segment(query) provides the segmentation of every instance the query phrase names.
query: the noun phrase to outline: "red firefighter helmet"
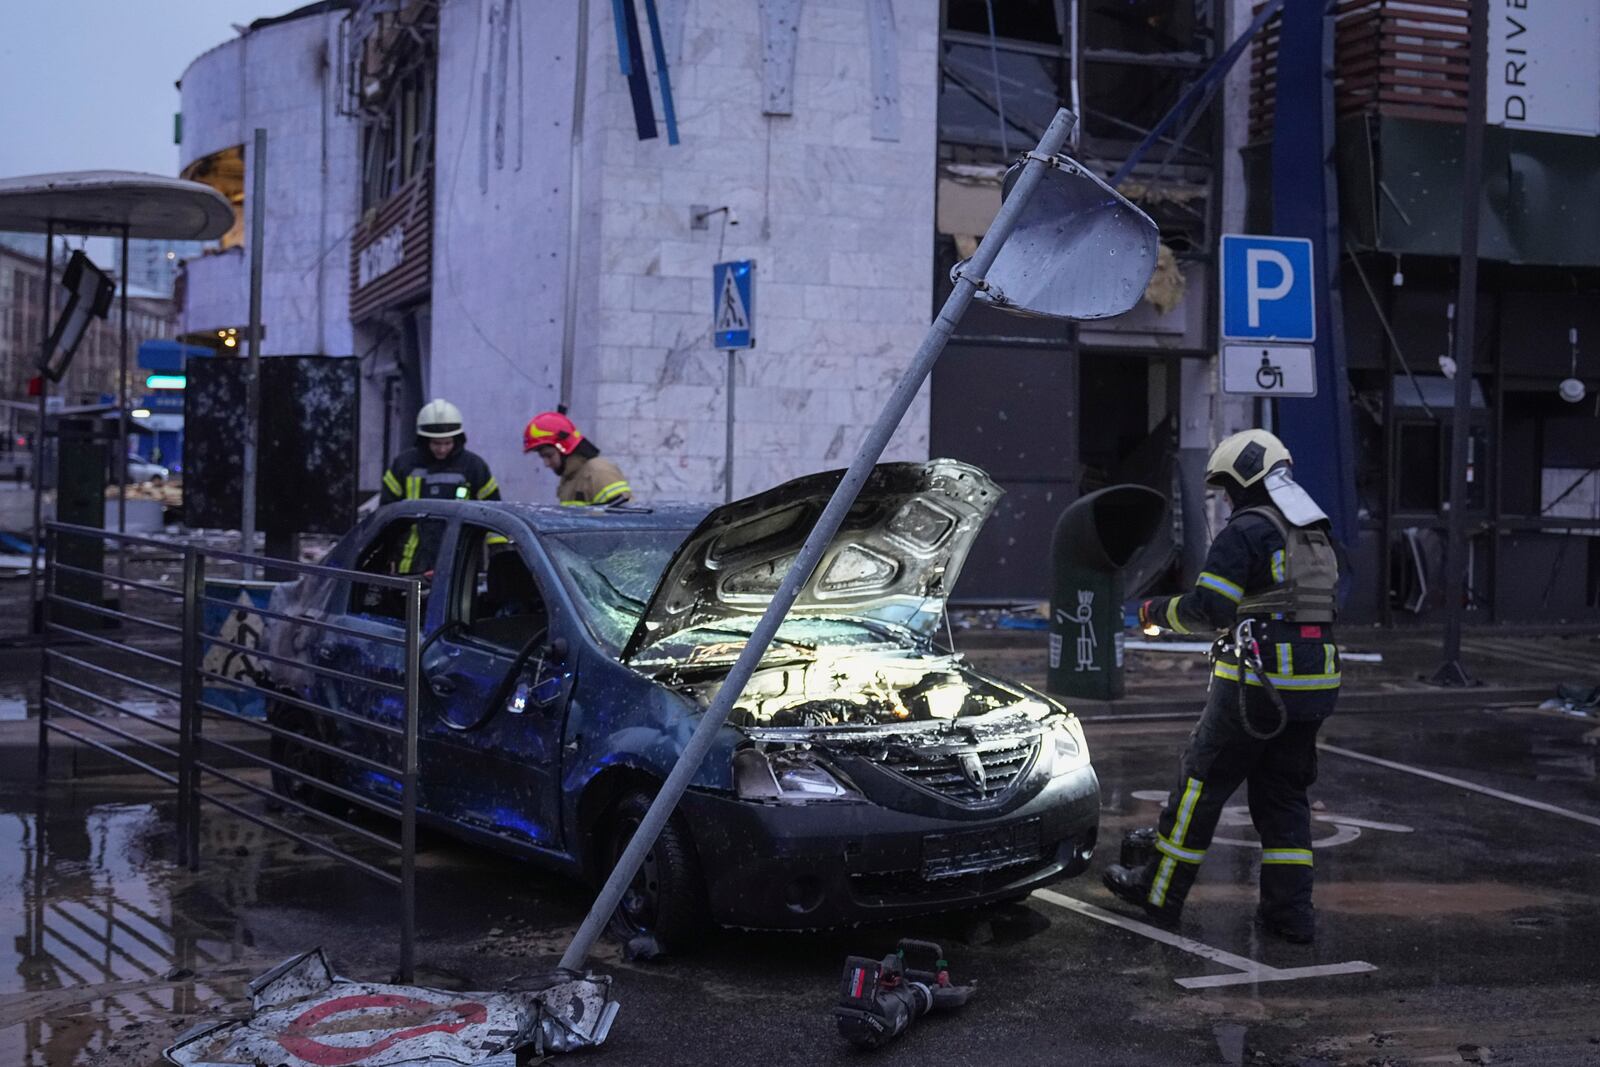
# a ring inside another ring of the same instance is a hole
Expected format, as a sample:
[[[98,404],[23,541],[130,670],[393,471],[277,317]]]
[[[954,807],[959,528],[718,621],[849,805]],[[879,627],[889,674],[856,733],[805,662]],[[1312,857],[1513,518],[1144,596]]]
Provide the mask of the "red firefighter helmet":
[[[572,454],[583,439],[583,435],[566,415],[555,411],[547,411],[534,416],[527,425],[524,432],[524,451],[528,452],[544,446],[554,447],[563,456]]]

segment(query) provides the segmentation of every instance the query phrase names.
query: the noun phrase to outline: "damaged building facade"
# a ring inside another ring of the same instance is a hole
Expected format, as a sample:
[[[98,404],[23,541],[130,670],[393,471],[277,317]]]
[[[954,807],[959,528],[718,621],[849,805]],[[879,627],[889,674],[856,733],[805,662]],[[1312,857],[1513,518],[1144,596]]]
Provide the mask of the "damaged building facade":
[[[609,3],[538,5],[523,0],[323,3],[268,21],[195,61],[183,79],[184,173],[246,197],[245,145],[255,125],[269,128],[265,353],[326,353],[362,359],[361,485],[375,487],[385,456],[407,442],[416,405],[439,394],[463,408],[470,439],[512,499],[553,500],[552,477],[521,452],[520,429],[531,413],[566,402],[574,419],[626,472],[640,499],[719,500],[726,494],[729,357],[710,345],[713,263],[755,261],[755,347],[731,358],[735,413],[731,494],[740,497],[810,471],[844,466],[948,290],[949,268],[977,242],[998,206],[1004,164],[1032,144],[1058,105],[1083,114],[1074,152],[1109,177],[1249,17],[1248,5],[1049,0],[998,6],[992,35],[983,1],[810,0],[727,6],[703,0],[634,0],[631,32]],[[1169,542],[1194,556],[1206,542],[1182,531],[1208,522],[1196,475],[1215,437],[1250,423],[1251,405],[1214,396],[1215,237],[1243,215],[1244,69],[1124,175],[1120,187],[1162,225],[1162,266],[1144,302],[1128,316],[1079,328],[973,310],[885,458],[952,456],[988,469],[1008,493],[967,568],[963,595],[1004,600],[1042,595],[1054,518],[1081,491],[1132,479],[1178,495]],[[196,333],[243,326],[246,302],[243,214],[222,250],[189,262],[184,293],[185,327]],[[271,81],[296,99],[260,103],[250,71],[270,56],[304,64],[307,77]]]

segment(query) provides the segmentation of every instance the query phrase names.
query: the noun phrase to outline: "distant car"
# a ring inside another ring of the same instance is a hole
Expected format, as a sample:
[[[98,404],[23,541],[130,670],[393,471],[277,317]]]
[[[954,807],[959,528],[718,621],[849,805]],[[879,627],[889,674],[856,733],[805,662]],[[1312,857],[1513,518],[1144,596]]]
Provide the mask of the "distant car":
[[[148,482],[158,484],[165,482],[170,476],[169,468],[145,459],[133,453],[129,453],[126,462],[126,475],[128,483],[141,483]]]
[[[977,468],[944,460],[879,466],[813,580],[805,588],[618,912],[625,933],[651,932],[669,947],[688,944],[705,921],[755,929],[824,927],[1011,899],[1087,868],[1097,840],[1098,784],[1079,721],[1050,696],[978,671],[933,644],[951,583],[1001,491]],[[345,537],[325,561],[333,566],[389,575],[408,551],[412,572],[431,571],[423,631],[424,702],[419,729],[421,819],[442,829],[592,881],[604,878],[637,826],[838,480],[838,472],[810,476],[709,512],[703,507],[562,508],[504,503],[409,501],[384,506]],[[267,647],[296,661],[395,682],[403,669],[400,649],[355,635],[400,635],[404,604],[389,589],[318,577],[279,588],[273,609],[333,623],[341,629],[268,624]],[[300,669],[274,668],[274,684],[352,716],[399,724],[398,698]],[[370,730],[275,703],[269,719],[353,752],[393,759]],[[389,802],[400,785],[380,773],[339,774],[316,749],[279,738],[278,756],[293,767]],[[309,798],[303,780],[279,774],[279,790]]]

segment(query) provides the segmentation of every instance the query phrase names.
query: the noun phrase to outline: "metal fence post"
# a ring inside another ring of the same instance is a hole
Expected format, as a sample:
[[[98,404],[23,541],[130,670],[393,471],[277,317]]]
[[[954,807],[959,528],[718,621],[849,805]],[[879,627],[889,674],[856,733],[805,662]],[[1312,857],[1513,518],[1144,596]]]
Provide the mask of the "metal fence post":
[[[199,649],[203,561],[198,551],[190,546],[184,550],[182,582],[182,618],[180,696],[180,713],[178,791],[179,862],[188,865],[191,870],[198,870],[198,809],[195,758],[199,714],[200,664]]]
[[[57,558],[56,531],[47,528],[42,536],[46,544],[43,577],[43,590],[37,601],[29,600],[30,611],[39,611],[38,630],[41,636],[39,672],[38,708],[39,730],[37,766],[40,789],[47,783],[49,758],[47,716],[48,712],[49,636],[46,621],[49,605],[49,597],[52,592],[54,564]],[[37,559],[37,540],[34,553]]]
[[[418,741],[420,698],[421,584],[413,580],[407,592],[404,667],[405,704],[402,767],[401,871],[401,956],[399,980],[407,984],[414,979],[415,932],[415,837],[418,782]]]

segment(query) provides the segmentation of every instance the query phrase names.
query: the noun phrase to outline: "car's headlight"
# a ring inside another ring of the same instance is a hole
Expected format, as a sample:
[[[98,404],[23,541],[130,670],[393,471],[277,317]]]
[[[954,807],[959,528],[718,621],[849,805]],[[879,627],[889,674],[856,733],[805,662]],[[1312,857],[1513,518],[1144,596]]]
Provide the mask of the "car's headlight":
[[[1081,725],[1075,717],[1068,717],[1063,723],[1050,733],[1054,758],[1051,772],[1056,776],[1079,770],[1090,763],[1090,755]]]
[[[858,796],[837,771],[827,767],[811,753],[802,751],[784,751],[769,755],[752,749],[744,749],[735,754],[733,764],[735,791],[742,800],[822,801],[852,798]]]

